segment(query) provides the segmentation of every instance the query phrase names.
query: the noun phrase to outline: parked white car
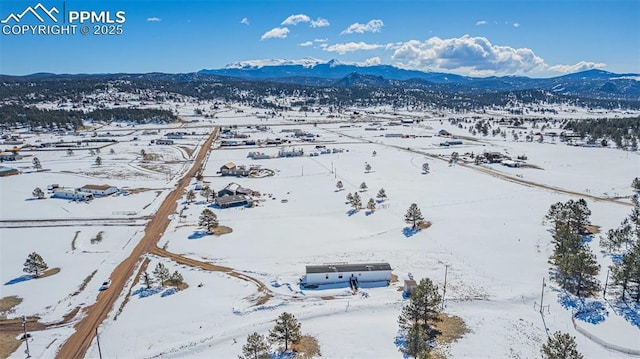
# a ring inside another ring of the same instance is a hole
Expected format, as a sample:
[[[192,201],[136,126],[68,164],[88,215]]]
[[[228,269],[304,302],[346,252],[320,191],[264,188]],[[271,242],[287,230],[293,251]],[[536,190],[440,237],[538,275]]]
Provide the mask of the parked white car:
[[[99,290],[101,291],[105,290],[109,288],[111,284],[111,279],[107,279],[109,280],[104,281],[101,286]]]

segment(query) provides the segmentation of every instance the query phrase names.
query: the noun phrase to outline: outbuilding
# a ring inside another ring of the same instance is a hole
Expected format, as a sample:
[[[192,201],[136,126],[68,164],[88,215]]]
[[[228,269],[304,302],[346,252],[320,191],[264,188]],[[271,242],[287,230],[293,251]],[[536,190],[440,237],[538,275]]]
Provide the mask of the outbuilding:
[[[377,282],[387,282],[387,285],[391,280],[391,267],[389,263],[362,263],[358,264],[340,263],[341,264],[306,265],[306,276],[304,285],[308,287],[316,287],[320,285],[340,283],[351,283],[355,281],[356,283]]]
[[[221,197],[215,197],[215,204],[221,208],[225,208],[242,206],[246,206],[251,204],[252,202],[250,198],[246,196],[242,195],[229,195]]]
[[[19,174],[19,172],[17,169],[8,167],[0,166],[0,177],[15,175]]]
[[[410,279],[404,281],[403,293],[406,297],[410,297],[413,292],[413,291],[417,286],[417,284],[415,280]]]
[[[115,193],[118,191],[117,187],[108,185],[94,185],[90,184],[84,186],[79,189],[79,191],[87,193],[90,193],[96,196],[107,196]]]
[[[51,197],[54,198],[58,198],[74,200],[79,201],[88,201],[93,199],[93,194],[79,191],[72,189],[60,189],[55,191]]]

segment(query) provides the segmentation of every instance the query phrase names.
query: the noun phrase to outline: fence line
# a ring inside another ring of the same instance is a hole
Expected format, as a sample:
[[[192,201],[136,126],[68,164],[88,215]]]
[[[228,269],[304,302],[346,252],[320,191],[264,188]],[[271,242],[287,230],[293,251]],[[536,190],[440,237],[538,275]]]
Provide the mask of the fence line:
[[[598,337],[590,333],[576,324],[575,318],[572,314],[571,319],[574,329],[592,341],[598,344],[607,349],[634,356],[640,356],[640,350],[632,349],[609,343]]]

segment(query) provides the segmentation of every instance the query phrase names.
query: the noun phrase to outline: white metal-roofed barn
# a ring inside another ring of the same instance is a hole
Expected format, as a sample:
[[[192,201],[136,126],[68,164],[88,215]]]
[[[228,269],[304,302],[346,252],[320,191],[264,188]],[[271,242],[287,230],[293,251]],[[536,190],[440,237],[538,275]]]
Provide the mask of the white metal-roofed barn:
[[[306,266],[306,279],[305,286],[314,286],[337,283],[349,283],[352,278],[356,278],[358,283],[373,282],[390,282],[391,278],[391,267],[389,263],[370,263],[354,264],[343,263],[339,264],[310,265]]]

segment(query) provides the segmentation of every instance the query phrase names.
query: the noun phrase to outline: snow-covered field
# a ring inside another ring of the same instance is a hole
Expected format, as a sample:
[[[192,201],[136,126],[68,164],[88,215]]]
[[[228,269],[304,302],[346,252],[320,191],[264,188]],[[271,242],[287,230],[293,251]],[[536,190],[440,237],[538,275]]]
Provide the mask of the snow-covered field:
[[[255,306],[256,285],[221,273],[182,265],[150,254],[149,273],[158,261],[183,274],[188,289],[171,294],[141,295],[142,282],[134,283],[128,303],[114,321],[116,307],[99,328],[102,355],[115,358],[233,358],[238,356],[247,335],[255,331],[265,335],[283,310],[295,314],[302,324],[302,332],[317,337],[324,358],[402,358],[394,341],[398,331],[397,319],[404,301],[400,288],[410,272],[417,279],[428,277],[441,287],[448,266],[445,312],[462,317],[470,331],[444,350],[452,358],[537,358],[547,330],[568,332],[577,337],[578,349],[589,358],[623,358],[627,355],[607,350],[576,331],[571,322],[571,311],[560,304],[562,295],[548,279],[548,260],[551,250],[549,227],[541,222],[551,203],[575,198],[543,187],[521,185],[465,166],[457,166],[425,155],[499,151],[513,156],[527,154],[530,163],[543,169],[481,165],[486,168],[543,185],[605,197],[629,197],[631,180],[640,174],[640,155],[613,149],[592,148],[478,137],[459,146],[441,148],[440,128],[465,137],[470,133],[445,122],[431,121],[379,131],[366,130],[367,122],[348,128],[320,122],[321,116],[311,113],[305,123],[292,121],[297,112],[272,119],[257,118],[256,110],[246,108],[241,112],[231,110],[218,113],[214,119],[204,119],[198,124],[237,124],[239,131],[265,137],[285,136],[281,129],[298,128],[318,135],[317,141],[345,152],[290,158],[252,160],[246,157],[251,150],[277,154],[277,148],[220,148],[212,151],[202,175],[217,192],[232,181],[261,193],[256,208],[215,209],[199,195],[194,204],[179,203],[186,208],[181,219],[176,216],[158,244],[162,248],[179,255],[232,268],[265,283],[275,296],[260,306]],[[81,300],[67,298],[94,269],[99,270],[79,297],[91,304],[98,286],[141,235],[142,227],[88,227],[38,229],[0,229],[2,284],[22,275],[20,266],[28,252],[38,250],[52,267],[61,267],[61,272],[49,278],[0,286],[1,296],[18,295],[26,300],[16,308],[16,314],[38,315],[54,321]],[[94,157],[77,153],[73,159],[37,154],[49,172],[33,172],[2,179],[2,219],[85,218],[117,217],[116,211],[136,212],[138,216],[151,215],[177,177],[190,166],[176,145],[162,149],[163,160],[171,162],[171,176],[150,173],[142,180],[120,174],[98,182],[153,190],[125,196],[99,198],[86,205],[53,199],[27,200],[34,187],[57,183],[78,186],[105,178],[94,173],[76,174],[92,167]],[[307,265],[330,262],[389,262],[399,280],[387,287],[365,288],[353,296],[347,288],[302,291],[297,284]],[[608,314],[597,324],[578,321],[580,327],[610,343],[640,351],[639,329],[607,307]],[[160,146],[146,146],[132,142],[115,144],[113,156],[102,150],[107,172],[138,165],[140,148],[153,152]],[[604,231],[617,226],[631,208],[607,201],[588,200],[593,222]],[[365,203],[383,187],[389,198],[372,214],[363,209],[353,214],[344,197],[358,190],[363,181],[369,190],[359,193]],[[217,172],[226,163],[263,166],[276,172],[274,176],[262,178],[221,177]],[[222,236],[202,235],[196,221],[204,208],[213,208],[221,224],[234,230]],[[415,202],[432,226],[415,234],[405,230],[404,215],[410,204]],[[55,337],[62,343],[65,334],[58,329],[34,333],[32,355],[50,357],[51,350],[42,349]],[[601,255],[596,238],[590,243],[603,269],[598,277],[604,282],[610,259]],[[543,317],[533,306],[540,301],[542,279],[547,278],[544,301],[550,307]],[[267,134],[239,127],[258,124],[272,126]],[[384,133],[408,133],[424,138],[386,138]],[[102,229],[106,237],[100,244],[90,244],[90,237]],[[312,153],[314,143],[289,145]],[[70,248],[76,230],[80,230],[75,251]],[[97,357],[96,341],[86,356]],[[429,162],[431,173],[422,174],[422,164]],[[346,186],[342,191],[335,188],[338,179]],[[30,157],[17,164],[28,168]],[[35,294],[50,290],[52,294],[39,297]],[[193,113],[193,108],[184,108],[183,113]],[[365,174],[365,163],[373,168]],[[12,357],[22,357],[19,349]],[[137,168],[126,171],[144,172]]]

